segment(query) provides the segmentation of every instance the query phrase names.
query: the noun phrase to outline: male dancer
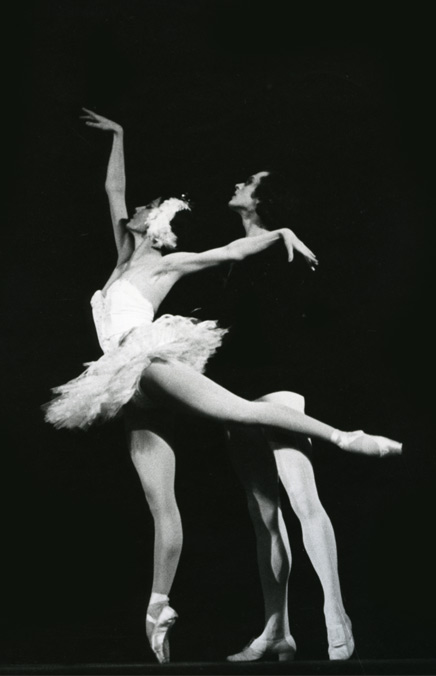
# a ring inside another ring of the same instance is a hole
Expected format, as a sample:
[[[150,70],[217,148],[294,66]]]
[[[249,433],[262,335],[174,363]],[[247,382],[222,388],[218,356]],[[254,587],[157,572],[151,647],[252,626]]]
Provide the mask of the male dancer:
[[[290,444],[289,439],[267,430],[240,428],[234,425],[229,430],[231,460],[246,490],[249,512],[255,529],[259,570],[264,599],[265,623],[262,633],[240,652],[227,658],[231,661],[254,661],[264,657],[277,656],[281,659],[292,659],[297,649],[289,628],[287,601],[289,576],[291,565],[291,548],[280,508],[279,477],[287,493],[292,507],[301,523],[304,545],[322,585],[324,596],[324,608],[330,660],[347,659],[353,654],[354,644],[350,621],[344,609],[338,573],[336,542],[332,524],[319,499],[311,459],[311,444],[309,439],[296,435]],[[284,371],[280,343],[284,335],[292,344],[292,335],[281,325],[286,319],[291,289],[284,287],[280,299],[280,286],[277,282],[277,266],[290,271],[285,261],[274,259],[251,268],[251,278],[242,293],[230,334],[228,347],[224,346],[218,366],[232,355],[231,340],[242,342],[233,367],[224,365],[224,373],[230,377],[232,389],[249,398],[259,397],[256,387],[273,392],[258,399],[284,404],[304,412],[304,398],[295,392],[283,391],[289,387],[289,374]],[[270,172],[262,171],[253,175],[244,183],[238,183],[228,206],[241,217],[246,237],[252,237],[283,226],[284,221],[293,228],[292,217],[294,198],[284,177]],[[253,346],[238,329],[244,320],[255,324],[256,334],[273,333],[265,343]],[[244,280],[250,279],[250,273],[245,266],[241,277],[236,270],[230,274],[229,287],[244,286]],[[246,371],[241,364],[241,353],[249,351]],[[264,298],[264,305],[255,302],[258,295]],[[268,351],[278,354],[276,361]]]

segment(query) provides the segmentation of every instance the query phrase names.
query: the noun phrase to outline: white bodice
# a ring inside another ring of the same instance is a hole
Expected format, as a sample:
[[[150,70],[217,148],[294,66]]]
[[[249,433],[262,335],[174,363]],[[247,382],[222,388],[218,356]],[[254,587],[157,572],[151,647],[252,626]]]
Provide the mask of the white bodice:
[[[104,296],[101,290],[95,292],[91,299],[91,304],[94,322],[99,342],[104,353],[119,344],[121,337],[133,328],[146,324],[151,324],[154,317],[154,310],[152,305],[132,283],[124,279],[119,279],[111,284]]]

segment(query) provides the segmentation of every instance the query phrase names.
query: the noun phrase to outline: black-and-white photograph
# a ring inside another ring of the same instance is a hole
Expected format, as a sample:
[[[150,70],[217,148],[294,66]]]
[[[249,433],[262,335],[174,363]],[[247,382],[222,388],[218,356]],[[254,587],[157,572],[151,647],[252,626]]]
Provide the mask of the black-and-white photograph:
[[[5,438],[2,507],[1,674],[432,674],[436,668],[434,531],[436,462],[432,419],[434,201],[431,180],[435,148],[433,107],[434,67],[430,15],[351,4],[346,8],[237,0],[36,0],[28,7],[8,7],[4,84],[6,197],[5,248]]]

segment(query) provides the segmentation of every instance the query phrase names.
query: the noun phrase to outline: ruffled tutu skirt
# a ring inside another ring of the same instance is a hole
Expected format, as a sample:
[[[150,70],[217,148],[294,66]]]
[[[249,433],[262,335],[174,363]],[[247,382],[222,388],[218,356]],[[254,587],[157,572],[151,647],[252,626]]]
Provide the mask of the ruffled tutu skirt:
[[[215,353],[228,329],[220,329],[215,321],[200,321],[182,316],[164,315],[155,321],[134,328],[124,335],[117,345],[113,346],[97,361],[85,364],[86,370],[76,378],[53,389],[54,399],[44,406],[46,421],[58,428],[86,428],[95,422],[103,422],[116,416],[125,404],[134,398],[145,399],[139,388],[140,379],[144,371],[155,358],[170,362],[181,362],[200,372],[204,370],[207,360]]]

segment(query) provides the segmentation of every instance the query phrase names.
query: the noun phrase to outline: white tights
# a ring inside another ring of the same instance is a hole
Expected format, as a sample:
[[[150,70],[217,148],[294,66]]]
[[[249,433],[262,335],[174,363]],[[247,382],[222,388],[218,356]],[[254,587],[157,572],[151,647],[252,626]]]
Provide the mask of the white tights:
[[[250,515],[255,529],[257,545],[257,555],[265,607],[265,624],[262,637],[281,637],[289,633],[287,601],[287,585],[292,562],[290,546],[280,507],[278,477],[284,486],[292,507],[301,523],[304,546],[321,583],[324,595],[324,610],[327,626],[344,625],[346,616],[343,604],[338,573],[336,542],[332,525],[319,499],[310,457],[311,449],[310,439],[299,436],[281,438],[271,430],[266,430],[263,437],[257,430],[248,430],[237,427],[231,430],[231,455],[233,463],[246,491]],[[288,392],[279,392],[264,396],[261,400],[289,406],[297,410],[304,411],[304,398],[300,395]],[[274,452],[274,461],[270,449]]]

